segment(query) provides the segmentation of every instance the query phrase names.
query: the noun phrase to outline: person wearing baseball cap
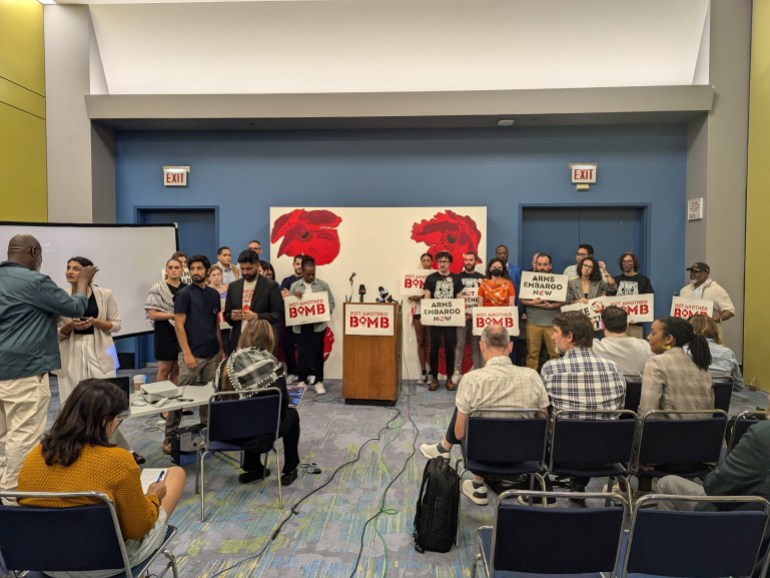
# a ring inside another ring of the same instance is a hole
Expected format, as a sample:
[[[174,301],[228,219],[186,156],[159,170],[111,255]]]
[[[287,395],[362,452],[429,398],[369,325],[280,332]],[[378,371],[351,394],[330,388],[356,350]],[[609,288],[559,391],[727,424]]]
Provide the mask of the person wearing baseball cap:
[[[680,290],[680,297],[698,300],[710,300],[714,303],[712,316],[717,325],[720,337],[723,341],[721,322],[732,318],[735,314],[735,308],[731,299],[726,290],[710,277],[710,268],[708,264],[703,262],[696,262],[686,269],[689,273],[691,282]]]

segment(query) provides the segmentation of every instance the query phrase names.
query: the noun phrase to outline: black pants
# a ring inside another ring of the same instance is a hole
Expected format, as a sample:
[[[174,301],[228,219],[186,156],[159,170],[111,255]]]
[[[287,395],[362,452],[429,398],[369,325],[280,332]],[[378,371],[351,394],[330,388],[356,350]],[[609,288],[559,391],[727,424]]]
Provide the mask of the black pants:
[[[281,333],[281,338],[285,360],[287,367],[287,373],[290,375],[298,375],[297,350],[295,340],[295,335],[291,327],[283,327]]]
[[[299,381],[306,382],[309,375],[314,375],[317,382],[322,382],[324,377],[323,372],[324,361],[323,358],[323,351],[325,331],[313,332],[313,324],[301,325],[301,333],[295,335],[298,353],[299,377]]]
[[[279,431],[280,436],[283,440],[284,458],[283,473],[287,474],[293,472],[299,463],[298,446],[300,435],[300,424],[298,412],[293,408],[288,408],[285,416],[281,423]],[[271,447],[271,437],[267,439],[262,437],[246,442],[237,442],[245,448],[244,454],[243,469],[248,472],[262,473],[264,467],[261,462],[260,455]]]
[[[442,327],[430,326],[430,352],[429,356],[430,360],[431,373],[433,378],[438,378],[438,361],[441,339],[443,336],[446,366],[446,377],[450,380],[454,367],[454,363],[456,343],[456,327]]]

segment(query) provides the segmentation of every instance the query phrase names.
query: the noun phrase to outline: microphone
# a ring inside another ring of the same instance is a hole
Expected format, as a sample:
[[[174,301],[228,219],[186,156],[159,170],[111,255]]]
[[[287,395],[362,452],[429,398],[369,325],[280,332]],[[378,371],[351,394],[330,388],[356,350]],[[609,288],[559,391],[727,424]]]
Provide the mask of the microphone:
[[[359,297],[359,302],[363,303],[364,302],[364,298],[366,294],[366,288],[364,284],[360,284],[359,287],[358,291]]]

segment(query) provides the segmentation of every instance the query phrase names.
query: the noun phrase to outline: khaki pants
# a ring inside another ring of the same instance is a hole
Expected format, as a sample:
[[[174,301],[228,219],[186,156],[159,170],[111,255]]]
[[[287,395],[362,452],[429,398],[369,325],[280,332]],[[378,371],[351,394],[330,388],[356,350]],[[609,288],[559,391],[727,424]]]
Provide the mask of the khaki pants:
[[[538,326],[528,322],[526,327],[527,345],[527,351],[526,366],[537,371],[539,362],[540,352],[544,343],[548,352],[550,360],[559,357],[555,349],[555,345],[551,337],[554,331],[553,326]]]
[[[51,395],[48,375],[45,373],[40,375],[17,379],[0,381],[0,491],[15,491],[17,487],[17,479],[22,465],[30,451],[43,438],[47,417],[48,407]]]

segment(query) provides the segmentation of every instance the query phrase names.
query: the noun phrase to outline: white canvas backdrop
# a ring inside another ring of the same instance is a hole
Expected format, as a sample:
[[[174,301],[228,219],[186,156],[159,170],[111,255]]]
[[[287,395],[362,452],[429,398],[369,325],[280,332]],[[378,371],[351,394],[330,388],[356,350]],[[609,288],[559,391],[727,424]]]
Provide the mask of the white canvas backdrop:
[[[65,279],[66,262],[74,256],[85,256],[100,268],[93,283],[113,291],[121,314],[122,328],[115,336],[124,336],[153,330],[145,318],[144,304],[149,288],[159,280],[166,261],[177,249],[176,229],[174,225],[74,225],[1,223],[0,228],[0,247],[4,261],[9,239],[15,235],[23,233],[34,235],[40,243],[43,251],[42,272],[50,276],[53,281],[69,292],[71,288]]]
[[[342,378],[343,305],[350,292],[349,278],[354,272],[353,301],[358,302],[358,286],[363,283],[367,290],[365,301],[370,302],[377,298],[380,285],[390,291],[394,300],[402,302],[402,370],[404,379],[416,379],[419,373],[415,335],[411,325],[410,302],[400,296],[399,291],[402,273],[419,268],[419,256],[430,249],[429,245],[412,239],[413,225],[423,220],[433,220],[437,214],[446,216],[447,211],[472,219],[480,234],[477,252],[483,259],[486,254],[486,240],[487,214],[486,207],[407,207],[348,208],[272,207],[270,212],[271,232],[277,220],[297,209],[330,211],[342,219],[335,228],[340,242],[339,253],[330,264],[317,266],[317,277],[328,283],[336,301],[336,307],[330,325],[335,339],[332,352],[325,366],[325,375],[329,378]],[[270,255],[278,282],[292,273],[292,254],[278,256],[280,246],[285,239],[271,239]],[[458,237],[452,234],[445,242],[463,243],[463,234]],[[483,272],[485,265],[479,265],[478,270]]]

